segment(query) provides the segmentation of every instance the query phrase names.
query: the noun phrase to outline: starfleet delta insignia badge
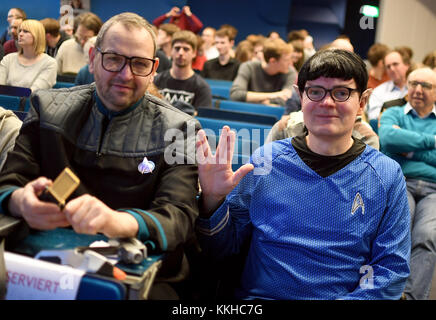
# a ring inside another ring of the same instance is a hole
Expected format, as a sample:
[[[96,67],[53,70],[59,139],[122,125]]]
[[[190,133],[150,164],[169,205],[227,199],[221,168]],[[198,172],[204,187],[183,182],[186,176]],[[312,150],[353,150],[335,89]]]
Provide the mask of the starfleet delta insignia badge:
[[[138,171],[142,174],[150,173],[155,169],[155,165],[152,161],[148,161],[148,160],[145,156],[143,160],[138,166]]]

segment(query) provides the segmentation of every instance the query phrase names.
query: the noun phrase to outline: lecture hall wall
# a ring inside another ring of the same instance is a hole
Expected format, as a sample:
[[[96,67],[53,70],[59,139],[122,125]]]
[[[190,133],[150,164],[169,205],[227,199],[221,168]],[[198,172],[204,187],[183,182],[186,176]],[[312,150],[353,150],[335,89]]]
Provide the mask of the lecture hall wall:
[[[313,30],[317,34],[316,38],[320,46],[326,42],[331,41],[338,35],[344,19],[345,9],[347,0],[252,0],[141,0],[91,0],[91,10],[105,20],[122,11],[133,11],[143,16],[151,22],[156,17],[167,12],[174,6],[190,5],[191,9],[202,21],[205,26],[211,26],[216,28],[225,23],[236,26],[239,31],[236,41],[244,39],[248,34],[256,33],[266,34],[273,30],[278,31],[284,39],[292,25],[289,18],[296,19],[295,15],[291,15],[291,6],[300,2],[310,2],[309,6],[327,7],[327,15],[325,9],[318,10],[318,19],[323,19],[327,17],[330,21],[321,25],[315,24]],[[6,18],[9,7],[22,7],[31,18],[40,19],[47,17],[59,18],[59,0],[38,0],[36,6],[34,0],[1,0],[0,13],[0,31],[7,26]]]
[[[156,17],[168,11],[174,6],[190,5],[192,10],[205,24],[216,28],[225,23],[231,24],[237,27],[239,31],[237,42],[241,40],[251,33],[259,33],[266,34],[272,30],[276,30],[285,38],[289,30],[305,27],[313,34],[317,48],[332,40],[350,25],[359,23],[358,18],[351,18],[347,13],[347,3],[359,1],[370,5],[373,0],[219,0],[91,0],[91,10],[105,20],[122,11],[133,11],[143,16],[151,22]],[[436,49],[436,0],[380,0],[380,17],[377,21],[373,38],[367,36],[371,31],[363,31],[352,36],[352,40],[357,52],[365,58],[369,42],[361,39],[366,38],[386,43],[391,46],[404,45],[411,45],[415,50],[415,59],[420,62],[426,53]],[[0,31],[7,26],[6,18],[8,9],[15,6],[23,8],[32,18],[59,17],[59,0],[1,0],[0,11]]]

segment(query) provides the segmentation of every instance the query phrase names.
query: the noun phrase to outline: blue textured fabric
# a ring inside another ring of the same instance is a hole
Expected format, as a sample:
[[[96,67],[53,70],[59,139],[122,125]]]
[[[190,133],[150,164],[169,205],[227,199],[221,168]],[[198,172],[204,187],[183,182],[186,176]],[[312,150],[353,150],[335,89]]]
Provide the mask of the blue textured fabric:
[[[237,297],[247,299],[398,299],[403,291],[409,272],[410,242],[410,217],[404,178],[399,164],[367,145],[364,152],[348,165],[324,179],[308,167],[298,156],[289,138],[266,145],[255,152],[251,158],[256,170],[248,174],[228,196],[222,206],[208,219],[197,219],[197,228],[201,245],[204,250],[218,258],[237,253],[243,241],[252,235],[251,243]],[[262,176],[257,169],[263,166],[266,170]],[[265,161],[269,157],[272,162]]]

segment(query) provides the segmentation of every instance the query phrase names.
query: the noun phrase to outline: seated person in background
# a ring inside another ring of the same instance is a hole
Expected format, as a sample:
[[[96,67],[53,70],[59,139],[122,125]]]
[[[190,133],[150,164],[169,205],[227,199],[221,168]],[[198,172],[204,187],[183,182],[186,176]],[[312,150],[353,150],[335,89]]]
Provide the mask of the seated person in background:
[[[17,137],[22,124],[22,121],[18,119],[18,117],[11,110],[7,110],[0,106],[0,171],[1,171],[6,160],[7,155],[8,151],[13,149],[15,142],[16,137]]]
[[[436,73],[429,68],[419,68],[409,74],[408,79],[408,102],[405,106],[392,107],[384,111],[380,119],[379,133],[381,150],[399,163],[406,178],[407,191],[411,215],[412,244],[410,266],[411,272],[404,291],[406,299],[428,299],[436,262],[436,222],[435,218],[436,208],[436,79]]]
[[[197,35],[196,34],[197,40],[197,49],[195,58],[193,60],[192,64],[192,68],[196,73],[200,73],[203,69],[204,65],[207,60],[207,58],[204,54],[203,46],[204,42],[201,36]]]
[[[329,46],[329,49],[340,49],[352,52],[354,52],[354,48],[349,38],[348,37],[344,37],[342,38],[338,38],[331,42]]]
[[[174,34],[172,40],[172,66],[170,70],[167,70],[155,76],[154,80],[154,84],[159,88],[160,92],[169,103],[183,111],[193,115],[197,107],[212,107],[212,96],[210,87],[202,77],[194,72],[192,68],[192,62],[196,54],[197,46],[197,38],[195,34],[190,31],[182,30]]]
[[[384,102],[404,97],[407,93],[407,73],[411,65],[410,57],[402,52],[395,50],[393,50],[386,54],[384,61],[384,65],[386,69],[386,72],[390,80],[383,83],[374,89],[369,99],[367,107],[367,112],[368,120],[378,119],[382,107]]]
[[[264,43],[266,39],[263,35],[261,35],[249,34],[246,39],[251,42],[251,43],[253,47],[253,55],[251,60],[254,61],[259,61],[263,63],[265,62],[265,60],[263,52],[264,47]]]
[[[374,89],[381,84],[385,82],[390,80],[385,68],[384,61],[385,55],[390,51],[389,47],[384,44],[376,43],[370,47],[367,54],[368,60],[371,66],[369,73],[368,88]]]
[[[188,30],[197,33],[203,28],[203,24],[191,11],[189,6],[184,6],[181,11],[179,7],[173,7],[170,11],[154,20],[153,23],[158,28],[165,20],[169,18],[169,23],[174,24],[182,30]]]
[[[267,38],[272,39],[277,39],[281,38],[280,34],[277,31],[273,30],[271,31],[267,34]]]
[[[75,18],[75,25],[77,22],[77,28],[75,32],[74,38],[64,41],[60,47],[56,56],[56,60],[58,64],[58,74],[77,74],[82,67],[86,65],[87,61],[87,53],[84,53],[83,48],[84,45],[88,39],[97,35],[102,25],[102,22],[98,16],[90,12],[86,12],[81,14]]]
[[[368,97],[366,65],[358,55],[344,50],[325,50],[317,53],[304,64],[298,77],[298,87],[307,134],[267,144],[255,151],[249,162],[233,173],[231,163],[235,133],[225,126],[215,155],[211,153],[204,130],[200,130],[197,144],[199,176],[202,193],[199,199],[200,216],[197,220],[197,234],[203,251],[217,260],[240,253],[241,246],[250,245],[240,281],[237,285],[236,299],[399,299],[409,274],[410,240],[410,220],[405,181],[400,167],[395,161],[351,136],[357,114],[362,111]]]
[[[50,18],[45,18],[40,21],[44,26],[46,34],[46,45],[47,45],[45,53],[46,53],[52,57],[55,57],[62,43],[71,38],[66,33],[60,30],[60,25],[57,19]]]
[[[205,27],[202,32],[201,37],[203,40],[203,50],[207,60],[210,60],[218,57],[219,55],[218,49],[216,48],[215,43],[215,39],[216,29],[212,27]]]
[[[239,42],[236,48],[235,53],[235,59],[237,60],[241,63],[245,62],[250,61],[253,59],[254,54],[254,50],[253,46],[251,42],[247,40],[242,40],[244,41]]]
[[[19,52],[9,54],[4,57],[0,63],[0,84],[5,85],[24,87],[30,88],[33,91],[40,89],[45,89],[52,88],[56,81],[56,71],[57,67],[55,59],[44,53],[46,47],[45,38],[45,31],[43,26],[38,20],[24,20],[20,25],[18,36],[18,43],[20,47]]]
[[[436,71],[436,50],[427,54],[424,58],[422,62],[424,66],[428,66],[429,67],[435,71]]]
[[[294,51],[292,55],[293,65],[297,73],[300,70],[303,64],[307,59],[305,58],[304,45],[303,41],[299,40],[294,40],[289,43],[293,46]]]
[[[226,29],[229,34],[229,38],[235,40],[238,33],[238,29],[232,25],[228,24],[222,24],[219,29]],[[230,50],[230,52],[229,53],[231,58],[235,58],[235,47],[233,46]]]
[[[218,30],[215,34],[215,45],[220,55],[216,58],[208,61],[204,64],[203,69],[201,74],[204,78],[213,79],[225,80],[229,81],[233,81],[236,77],[238,70],[240,64],[238,60],[231,58],[230,53],[231,50],[234,45],[234,40],[228,28]]]
[[[172,37],[175,32],[180,31],[180,28],[173,24],[168,23],[170,24],[163,24],[158,27],[157,38],[158,51],[162,51],[169,59],[171,58],[171,54],[172,44],[171,46]]]
[[[111,18],[102,27],[90,56],[90,70],[95,74],[95,83],[65,91],[61,90],[39,91],[32,96],[30,113],[20,132],[14,148],[9,154],[0,177],[0,213],[24,219],[32,229],[47,230],[59,227],[72,227],[77,233],[92,234],[101,233],[109,237],[137,237],[141,242],[150,241],[158,252],[175,252],[180,254],[172,266],[178,268],[187,267],[183,252],[185,243],[194,236],[193,225],[198,212],[196,197],[198,190],[198,175],[195,161],[184,148],[178,148],[172,164],[167,161],[165,151],[171,142],[164,139],[165,129],[177,129],[186,136],[180,143],[190,145],[196,142],[187,141],[187,121],[191,121],[196,131],[199,127],[198,122],[161,100],[146,93],[158,65],[155,55],[156,46],[154,33],[145,19],[133,13],[122,13]],[[67,165],[82,181],[62,211],[56,204],[39,201],[38,196],[59,174]],[[144,163],[148,164],[148,171],[137,166]]]
[[[91,52],[95,47],[95,42],[97,37],[96,36],[89,39],[88,40],[85,44],[83,48],[84,52],[88,55],[88,61],[86,65],[80,69],[75,79],[74,84],[75,85],[80,85],[89,84],[93,82],[94,82],[94,76],[89,70],[89,55]]]
[[[296,73],[291,71],[293,46],[280,39],[267,39],[264,44],[264,48],[265,64],[258,61],[254,61],[246,62],[240,65],[237,76],[234,80],[231,88],[230,95],[231,100],[278,105],[285,106],[285,101],[291,97],[292,93],[292,86],[295,82],[296,78]]]
[[[6,41],[4,45],[3,46],[5,55],[15,52],[18,52],[18,33],[19,27],[23,20],[23,19],[19,18],[15,18],[11,23],[10,27],[11,39]]]
[[[12,39],[12,36],[10,32],[10,28],[14,19],[19,19],[24,20],[28,17],[27,16],[24,10],[20,8],[10,8],[8,12],[7,18],[8,26],[1,35],[0,38],[0,45],[4,45],[7,41]]]

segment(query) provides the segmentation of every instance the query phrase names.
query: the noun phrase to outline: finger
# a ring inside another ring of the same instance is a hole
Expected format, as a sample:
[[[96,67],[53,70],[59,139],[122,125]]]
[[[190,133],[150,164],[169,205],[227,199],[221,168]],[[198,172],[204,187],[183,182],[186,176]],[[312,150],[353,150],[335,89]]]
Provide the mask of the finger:
[[[36,195],[38,195],[44,191],[46,187],[51,186],[53,182],[49,179],[45,177],[39,177],[39,178],[30,182],[29,185],[33,190]]]
[[[66,227],[71,225],[66,218],[65,215],[60,212],[53,212],[49,213],[45,212],[44,214],[33,214],[28,216],[26,220],[30,227],[41,230],[49,230],[54,229],[60,227]]]
[[[221,164],[226,161],[227,150],[228,142],[228,136],[230,129],[228,126],[224,126],[221,131],[221,132],[217,148],[216,147],[215,158],[218,159],[218,163]]]
[[[245,176],[251,171],[254,169],[254,168],[253,164],[249,163],[240,167],[234,174],[232,180],[232,185],[235,186],[238,184],[239,184],[240,180]]]
[[[231,165],[231,160],[232,162],[233,157],[235,142],[235,137],[236,135],[234,131],[229,131],[228,137],[227,152],[227,164]]]
[[[201,165],[209,163],[210,157],[211,159],[212,154],[209,143],[208,142],[207,137],[204,131],[203,130],[199,130],[197,138],[198,139],[196,144],[197,150],[197,163]]]
[[[68,202],[64,208],[64,212],[76,232],[80,232],[80,224],[85,218],[87,213],[90,209],[89,195],[83,195]]]

